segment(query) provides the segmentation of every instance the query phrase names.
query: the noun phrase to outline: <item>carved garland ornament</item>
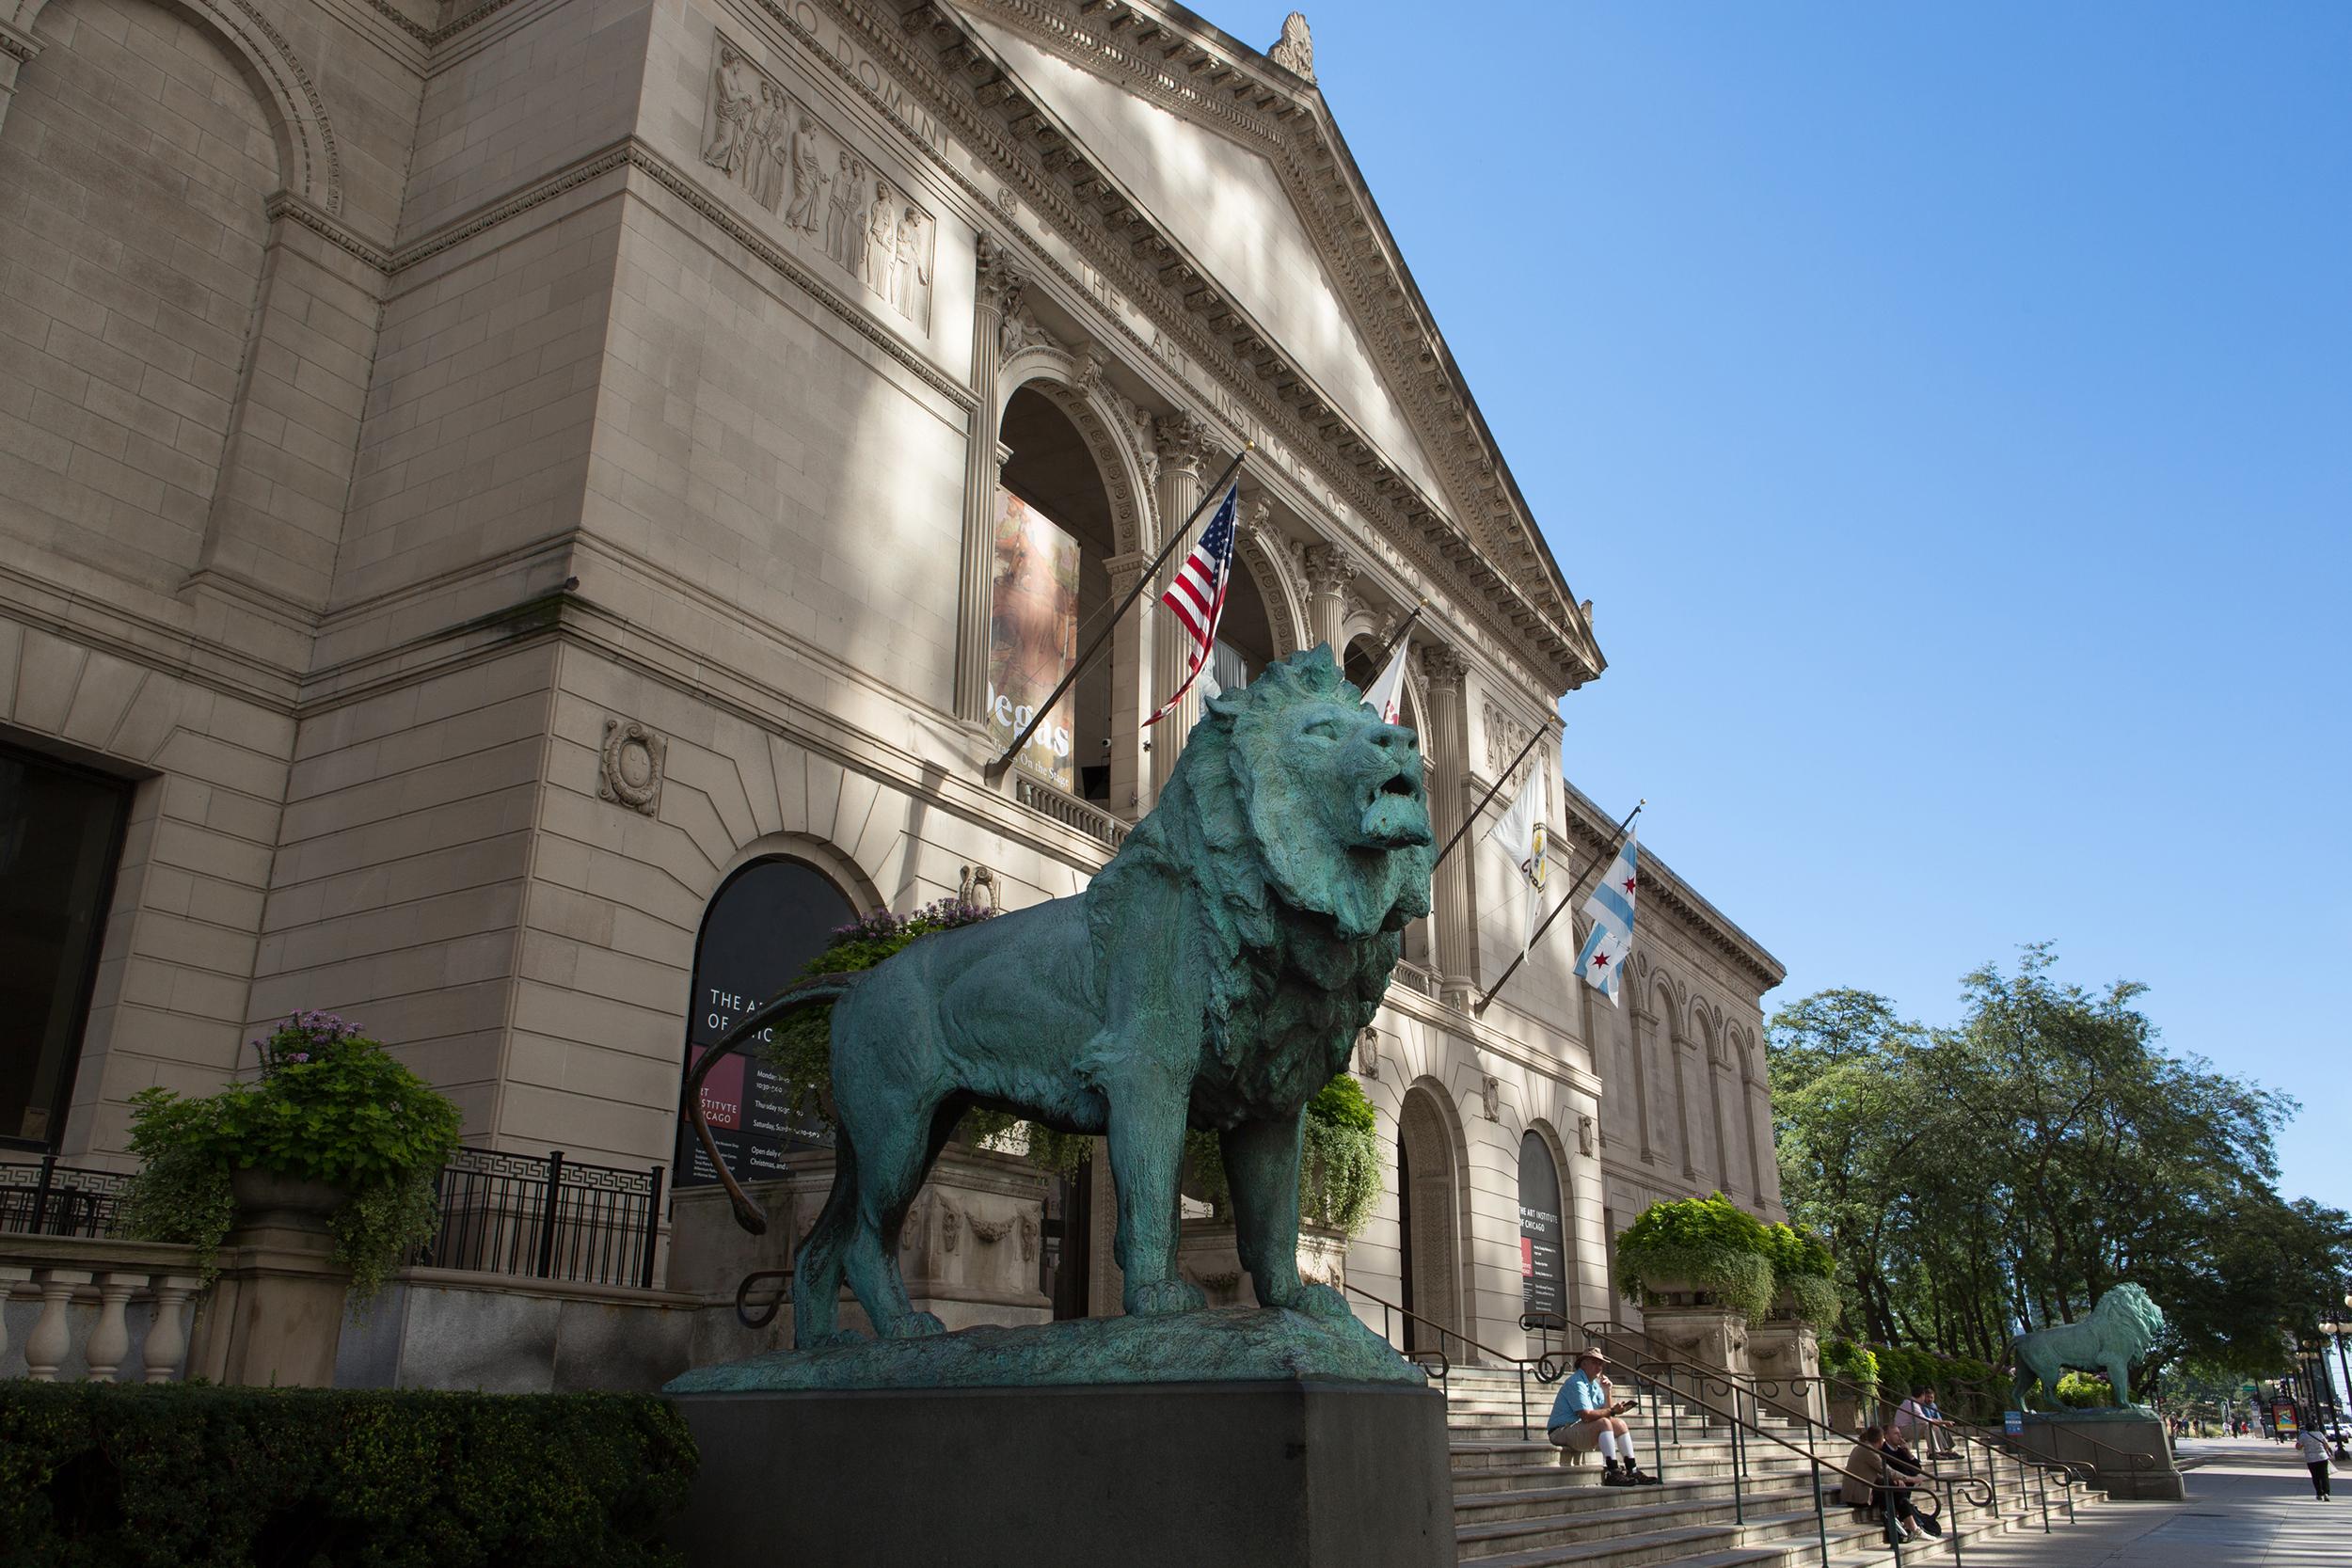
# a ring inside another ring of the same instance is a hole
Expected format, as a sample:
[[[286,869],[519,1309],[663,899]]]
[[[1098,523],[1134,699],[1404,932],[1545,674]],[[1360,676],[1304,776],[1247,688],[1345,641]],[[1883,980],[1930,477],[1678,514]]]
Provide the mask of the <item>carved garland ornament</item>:
[[[600,755],[599,797],[648,816],[658,816],[664,773],[666,739],[637,721],[607,718]]]

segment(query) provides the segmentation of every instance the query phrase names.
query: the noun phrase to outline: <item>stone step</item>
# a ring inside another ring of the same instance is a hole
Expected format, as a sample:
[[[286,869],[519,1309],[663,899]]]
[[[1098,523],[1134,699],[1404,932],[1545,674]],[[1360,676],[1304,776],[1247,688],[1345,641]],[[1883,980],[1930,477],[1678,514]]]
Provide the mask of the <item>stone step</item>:
[[[1654,1520],[1698,1522],[1732,1522],[1738,1504],[1749,1511],[1776,1512],[1808,1505],[1803,1487],[1749,1484],[1736,1492],[1729,1479],[1672,1482],[1635,1488],[1597,1486],[1525,1487],[1509,1491],[1455,1497],[1456,1527],[1488,1525],[1512,1520],[1546,1517],[1579,1517],[1588,1522],[1596,1538]]]

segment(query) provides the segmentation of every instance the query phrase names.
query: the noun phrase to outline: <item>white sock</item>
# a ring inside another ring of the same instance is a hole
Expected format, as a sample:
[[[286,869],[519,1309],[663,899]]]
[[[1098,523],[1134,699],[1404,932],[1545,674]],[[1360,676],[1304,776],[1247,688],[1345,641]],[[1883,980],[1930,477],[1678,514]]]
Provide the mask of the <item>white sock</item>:
[[[1618,1452],[1619,1439],[1613,1432],[1604,1429],[1598,1437],[1599,1448],[1606,1461],[1614,1463],[1620,1456]]]

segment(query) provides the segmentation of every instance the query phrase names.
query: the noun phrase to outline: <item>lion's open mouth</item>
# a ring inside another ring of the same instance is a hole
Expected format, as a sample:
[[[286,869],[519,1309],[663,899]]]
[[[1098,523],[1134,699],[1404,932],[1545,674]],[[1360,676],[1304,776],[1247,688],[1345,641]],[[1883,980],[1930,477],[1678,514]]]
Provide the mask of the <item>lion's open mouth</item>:
[[[1407,773],[1399,770],[1370,791],[1360,824],[1365,844],[1373,847],[1396,848],[1434,842],[1426,808],[1417,784]]]

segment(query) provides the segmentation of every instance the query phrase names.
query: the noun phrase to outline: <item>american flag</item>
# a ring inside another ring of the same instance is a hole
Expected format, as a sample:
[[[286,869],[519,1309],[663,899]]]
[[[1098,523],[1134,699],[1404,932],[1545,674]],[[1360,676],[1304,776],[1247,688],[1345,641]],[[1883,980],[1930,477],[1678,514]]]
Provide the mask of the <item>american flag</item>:
[[[1185,628],[1194,642],[1184,681],[1145,723],[1148,728],[1178,705],[1209,658],[1227,594],[1233,561],[1239,485],[1233,484],[1227,493],[1201,537],[1174,576],[1159,601]]]

